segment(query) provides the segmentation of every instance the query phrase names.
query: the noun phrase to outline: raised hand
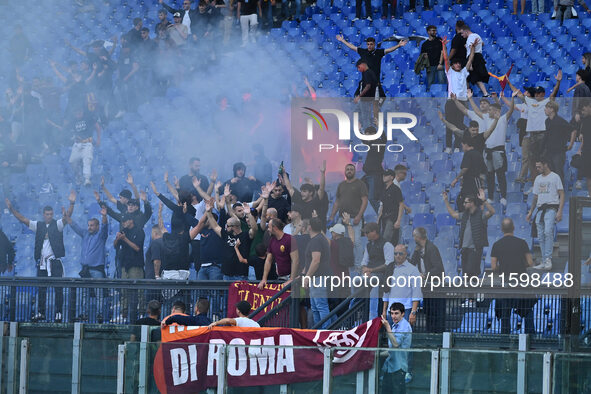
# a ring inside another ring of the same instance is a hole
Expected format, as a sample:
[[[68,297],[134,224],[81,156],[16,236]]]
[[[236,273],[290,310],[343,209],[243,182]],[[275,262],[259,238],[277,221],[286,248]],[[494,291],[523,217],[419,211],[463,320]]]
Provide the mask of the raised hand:
[[[336,35],[336,40],[340,42],[343,42],[344,40],[344,39],[343,35]]]
[[[561,81],[562,79],[562,70],[559,70],[556,76],[555,75],[555,79],[558,81]]]
[[[12,205],[8,198],[5,198],[5,203],[6,207],[10,210],[12,210]]]
[[[224,197],[228,197],[231,194],[230,189],[230,185],[228,184],[226,184],[224,188],[224,194],[223,192]]]
[[[101,216],[103,216],[103,217],[107,215],[107,210],[105,206],[103,206],[100,211]]]
[[[472,98],[473,97],[473,93],[472,89],[468,88],[467,91],[467,96],[468,98]]]
[[[442,196],[444,200],[444,201],[448,201],[448,193],[445,191],[442,192]]]
[[[150,186],[152,190],[154,193],[154,194],[158,195],[158,191],[154,182],[152,180],[150,183]]]
[[[71,190],[69,195],[68,199],[72,204],[75,203],[77,195],[76,194],[75,190]]]
[[[211,212],[213,208],[214,202],[213,204],[213,199],[208,199],[210,200],[206,200],[205,205],[206,203],[206,211]]]
[[[320,172],[323,173],[327,172],[326,171],[326,160],[323,160],[322,164],[320,168]]]
[[[210,179],[213,183],[214,182],[217,180],[218,174],[216,169],[213,169],[210,175]]]
[[[222,185],[221,181],[216,181],[215,184],[214,188],[216,189],[214,190],[218,190]]]
[[[143,190],[141,191],[140,192],[140,199],[145,202],[147,199],[147,195],[145,191]]]
[[[447,36],[444,36],[441,40],[443,46],[446,46],[448,42]]]
[[[134,183],[133,177],[131,173],[132,172],[128,172],[126,182],[131,185]]]
[[[480,188],[478,193],[478,197],[481,201],[485,201],[486,199],[486,198],[485,194],[484,189]]]
[[[198,189],[200,187],[201,181],[200,179],[195,176],[193,176],[192,179],[192,183],[195,189]]]
[[[175,175],[173,178],[174,185],[176,189],[180,189],[180,184],[179,180]]]

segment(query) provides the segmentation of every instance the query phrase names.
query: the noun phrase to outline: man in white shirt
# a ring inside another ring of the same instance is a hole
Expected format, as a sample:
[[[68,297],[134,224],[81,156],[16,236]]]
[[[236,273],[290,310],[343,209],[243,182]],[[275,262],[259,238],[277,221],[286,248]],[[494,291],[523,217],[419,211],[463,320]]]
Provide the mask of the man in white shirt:
[[[535,179],[533,189],[534,196],[531,207],[526,217],[527,222],[531,221],[534,208],[536,209],[536,213],[533,217],[535,223],[542,256],[542,262],[533,268],[548,270],[552,269],[552,255],[554,243],[554,229],[555,223],[560,222],[562,218],[565,196],[562,183],[560,177],[555,173],[550,170],[548,160],[544,159],[540,159],[536,161],[536,168],[539,174]]]
[[[514,93],[517,92],[517,97],[524,101],[527,108],[527,117],[526,134],[522,142],[522,169],[519,178],[526,179],[528,168],[530,175],[529,181],[533,181],[537,173],[536,168],[536,160],[539,160],[543,150],[543,144],[545,136],[546,128],[545,122],[547,117],[544,110],[547,102],[554,99],[557,95],[562,78],[562,72],[560,69],[555,77],[557,82],[553,90],[548,98],[544,97],[546,93],[543,87],[536,88],[534,97],[527,97],[512,84],[507,77],[508,84]],[[528,194],[533,190],[530,189],[524,193]]]
[[[486,63],[482,54],[483,43],[482,39],[478,34],[471,32],[470,27],[465,23],[461,28],[461,33],[462,37],[466,38],[466,50],[467,56],[471,56],[471,48],[474,48],[473,62],[471,62],[471,67],[466,67],[470,73],[468,81],[472,84],[476,84],[480,89],[484,97],[489,97],[489,95],[484,84],[489,82],[489,75],[486,67]]]
[[[221,325],[226,325],[240,327],[260,327],[260,325],[255,321],[247,317],[251,311],[252,307],[250,303],[244,300],[242,300],[235,304],[236,310],[236,314],[240,317],[234,318],[224,318],[215,322],[211,323],[207,328],[211,329],[216,326]]]
[[[448,59],[447,48],[447,38],[442,39],[443,49],[443,56],[445,64],[445,68],[448,81],[448,99],[445,105],[445,110],[446,120],[458,128],[462,129],[464,127],[463,120],[464,115],[457,107],[451,98],[456,97],[465,106],[467,106],[468,90],[467,82],[468,70],[471,66],[474,58],[474,52],[473,48],[477,45],[477,41],[473,42],[470,48],[468,60],[465,67],[462,68],[462,59]],[[451,153],[452,149],[452,143],[453,131],[446,127],[446,153]],[[454,146],[459,152],[460,139],[456,139]]]

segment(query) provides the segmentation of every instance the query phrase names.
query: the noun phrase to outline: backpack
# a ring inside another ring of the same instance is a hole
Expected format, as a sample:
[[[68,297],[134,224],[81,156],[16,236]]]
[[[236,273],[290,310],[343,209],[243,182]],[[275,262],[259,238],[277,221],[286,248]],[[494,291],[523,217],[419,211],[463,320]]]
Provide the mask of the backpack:
[[[336,241],[338,249],[338,262],[340,266],[345,267],[352,267],[354,264],[354,247],[353,242],[348,238],[344,237],[337,240]]]

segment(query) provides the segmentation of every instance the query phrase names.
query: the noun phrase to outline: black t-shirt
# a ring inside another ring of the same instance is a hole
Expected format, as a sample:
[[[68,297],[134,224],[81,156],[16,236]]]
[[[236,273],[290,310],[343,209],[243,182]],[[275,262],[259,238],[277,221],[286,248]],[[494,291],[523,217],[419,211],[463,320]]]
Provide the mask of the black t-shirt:
[[[403,198],[401,190],[397,185],[393,184],[389,187],[384,189],[380,200],[383,204],[382,213],[382,217],[385,219],[391,219],[395,221],[398,219],[398,212],[400,203],[403,202]]]
[[[157,239],[152,239],[149,247],[146,253],[145,260],[145,279],[155,279],[154,264],[153,265],[154,260],[161,260],[162,246],[162,238]],[[162,265],[160,270],[162,270]]]
[[[328,210],[329,201],[326,192],[321,200],[316,193],[310,201],[306,202],[303,201],[301,195],[300,191],[294,188],[294,193],[292,197],[292,204],[297,207],[301,215],[302,219],[311,219],[314,210],[316,210],[316,213],[323,223],[324,226],[326,226],[326,218]]]
[[[264,272],[265,257],[252,256],[248,258],[248,265],[254,267],[256,279],[258,280],[262,280]],[[277,280],[277,273],[275,263],[273,260],[268,276],[267,280]]]
[[[268,202],[268,208],[275,208],[277,211],[279,219],[286,223],[288,218],[287,214],[290,209],[291,205],[287,199],[282,196],[278,198],[274,198],[269,195]]]
[[[565,152],[567,143],[570,139],[570,135],[574,128],[563,118],[557,115],[553,119],[547,118],[545,122],[546,126],[546,133],[547,137],[546,142],[546,152],[559,153]]]
[[[251,240],[248,233],[244,231],[237,235],[231,235],[225,228],[221,228],[221,237],[226,244],[228,254],[226,260],[225,258],[222,264],[222,274],[229,276],[248,276],[249,265],[240,262],[234,248],[238,239],[240,240],[239,250],[243,258],[247,259],[249,255]]]
[[[97,121],[95,117],[91,113],[85,112],[82,118],[74,118],[72,125],[72,130],[75,141],[85,140],[93,137],[93,135]]]
[[[471,192],[476,193],[475,179],[485,172],[485,165],[484,160],[482,154],[474,149],[464,152],[463,158],[461,164],[461,169],[467,168],[468,170],[463,177],[462,190],[466,192]]]
[[[359,92],[358,94],[362,97],[369,97],[371,98],[375,97],[375,94],[377,86],[378,80],[375,73],[369,68],[362,73],[362,79],[359,86]],[[371,85],[368,91],[362,95],[360,94],[367,85]]]
[[[463,37],[462,36],[461,34],[457,33],[452,40],[451,45],[451,49],[456,49],[455,53],[454,54],[454,58],[460,59],[462,60],[462,64],[465,64],[467,55],[467,51],[465,47],[465,46],[467,39]]]
[[[144,259],[143,250],[145,234],[142,228],[138,227],[135,227],[131,229],[122,229],[128,239],[128,240],[139,247],[139,251],[136,251],[124,241],[120,240],[118,244],[120,248],[120,254],[122,266],[127,269],[133,267],[144,267]]]
[[[367,154],[366,159],[363,165],[363,170],[366,175],[376,175],[381,176],[383,173],[383,168],[382,163],[384,158],[385,152],[385,147],[383,146],[378,147],[377,145],[387,143],[387,134],[383,133],[373,144]]]
[[[471,135],[467,127],[464,130],[464,134],[462,138],[462,142],[466,142],[470,140],[473,142],[474,150],[479,152],[481,154],[484,152],[486,139],[485,141],[484,137],[484,133],[480,133],[474,136]]]
[[[385,49],[376,49],[371,52],[366,48],[361,48],[357,47],[357,52],[360,56],[362,60],[365,60],[370,70],[372,70],[375,74],[379,81],[381,74],[381,63],[382,59],[385,55]]]
[[[590,115],[583,118],[581,124],[581,131],[584,141],[591,141],[591,115]],[[586,160],[587,164],[591,158],[591,144],[583,144],[582,153],[583,158]]]
[[[141,318],[136,321],[135,325],[158,326],[160,326],[161,323],[157,320],[150,317],[143,317],[145,318]]]
[[[422,44],[421,49],[421,53],[427,53],[430,65],[431,66],[437,66],[441,57],[442,50],[443,48],[441,40],[439,37],[432,40],[427,40]]]
[[[241,3],[241,7],[240,11],[241,15],[245,15],[256,14],[257,10],[258,0],[239,0],[240,5]]]
[[[321,252],[320,263],[317,270],[311,276],[322,276],[331,274],[330,263],[330,246],[328,241],[322,233],[320,233],[313,237],[312,237],[308,243],[305,254],[306,267],[309,267],[312,261],[312,252]]]
[[[491,257],[495,257],[499,266],[496,272],[508,274],[515,273],[519,274],[526,272],[527,265],[526,254],[530,253],[529,247],[524,240],[511,235],[503,237],[493,244],[491,253]]]

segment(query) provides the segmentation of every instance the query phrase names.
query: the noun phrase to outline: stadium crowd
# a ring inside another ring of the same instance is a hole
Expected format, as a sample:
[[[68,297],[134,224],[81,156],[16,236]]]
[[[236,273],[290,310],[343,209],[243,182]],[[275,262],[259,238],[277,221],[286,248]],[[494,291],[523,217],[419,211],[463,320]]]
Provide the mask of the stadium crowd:
[[[388,276],[436,275],[444,271],[441,255],[425,228],[417,225],[412,232],[416,247],[411,253],[399,240],[402,217],[413,212],[405,200],[403,186],[408,168],[402,164],[372,172],[360,179],[355,164],[347,164],[333,200],[326,191],[326,164],[320,168],[320,182],[295,185],[282,165],[275,179],[264,179],[240,162],[233,164],[233,177],[222,181],[212,167],[209,177],[202,173],[200,158],[190,159],[188,173],[171,183],[168,177],[149,183],[154,197],[159,200],[156,225],[151,226],[147,254],[145,225],[153,219],[153,209],[147,192],[138,190],[130,173],[126,180],[130,187],[113,196],[103,181],[95,194],[101,214],[84,224],[71,220],[78,193],[70,192],[68,209],[56,220],[52,206],[43,207],[41,220],[25,217],[8,197],[5,202],[8,211],[34,233],[34,253],[38,277],[63,277],[62,259],[68,254],[63,242],[63,230],[68,224],[81,239],[80,277],[105,278],[105,248],[116,250],[116,277],[124,279],[187,280],[192,265],[199,280],[248,280],[251,266],[260,287],[272,280],[289,283],[299,276],[349,275]],[[510,71],[498,77],[510,87],[511,95],[489,93],[487,86],[489,79],[484,50],[490,46],[475,32],[479,27],[458,22],[448,55],[448,39],[438,37],[436,26],[429,26],[421,48],[429,86],[440,83],[448,85],[448,99],[440,118],[445,130],[445,153],[464,151],[459,173],[450,186],[462,182],[454,207],[445,190],[441,190],[447,213],[460,224],[458,245],[463,273],[480,276],[483,248],[488,246],[487,220],[497,213],[492,204],[498,186],[503,207],[507,204],[507,158],[504,145],[514,110],[519,111],[518,125],[522,150],[520,182],[533,184],[525,193],[535,195],[526,219],[534,223],[542,255],[536,265],[526,244],[513,235],[514,225],[510,217],[502,220],[503,237],[492,246],[493,268],[501,272],[525,272],[530,265],[539,270],[551,270],[555,223],[562,220],[565,199],[563,170],[567,153],[578,142],[591,141],[591,55],[585,54],[573,88],[576,100],[569,120],[560,117],[556,98],[563,76],[560,70],[555,77],[556,86],[547,97],[544,87],[516,87],[510,83]],[[215,61],[221,50],[217,40],[227,44],[234,17],[241,23],[241,45],[253,44],[259,17],[269,27],[278,11],[276,2],[241,1],[234,3],[200,1],[196,8],[187,0],[177,10],[159,0],[162,5],[153,38],[141,19],[135,19],[130,31],[109,41],[96,40],[85,50],[66,43],[85,60],[64,66],[50,60],[50,67],[62,83],[59,88],[38,80],[25,82],[18,66],[27,60],[27,39],[21,27],[14,32],[13,86],[6,91],[7,104],[0,123],[0,166],[3,179],[25,163],[72,143],[70,159],[79,186],[92,188],[91,171],[95,147],[100,145],[104,125],[177,84],[201,64],[186,61],[185,53],[199,53],[203,62]],[[382,57],[407,43],[403,38],[395,48],[379,49],[373,37],[366,38],[367,48],[356,47],[340,35],[337,39],[359,55],[360,84],[354,100],[359,103],[364,134],[376,133],[376,114],[384,93],[380,82]],[[421,288],[371,289],[370,318],[396,311],[413,325],[422,296]],[[309,287],[310,306],[316,323],[329,315],[334,299],[345,298],[349,293],[328,294],[326,287]],[[591,194],[591,144],[580,143],[577,167]],[[144,308],[140,299],[131,301],[123,290],[121,315],[112,317],[114,322],[125,322]],[[424,303],[428,324],[435,330],[444,312],[440,300],[430,299]],[[0,231],[1,267],[10,271],[14,257],[13,245]],[[35,321],[46,320],[46,293],[39,291]],[[56,291],[54,321],[62,321],[64,298],[62,289]],[[107,244],[109,219],[121,225],[112,246]],[[289,17],[299,18],[301,3],[280,8]],[[17,144],[31,147],[25,158],[15,156]],[[377,212],[376,221],[364,221],[369,205]],[[69,102],[63,114],[56,105],[63,94]],[[171,210],[169,228],[163,223],[163,209]],[[470,86],[477,86],[483,96],[477,102]],[[268,173],[274,173],[269,162],[257,162]],[[121,50],[117,62],[111,58],[118,42]],[[560,1],[556,11],[567,13]],[[473,306],[475,301],[469,298],[464,305]],[[356,3],[361,18],[361,0]],[[366,164],[375,158],[367,154]]]

